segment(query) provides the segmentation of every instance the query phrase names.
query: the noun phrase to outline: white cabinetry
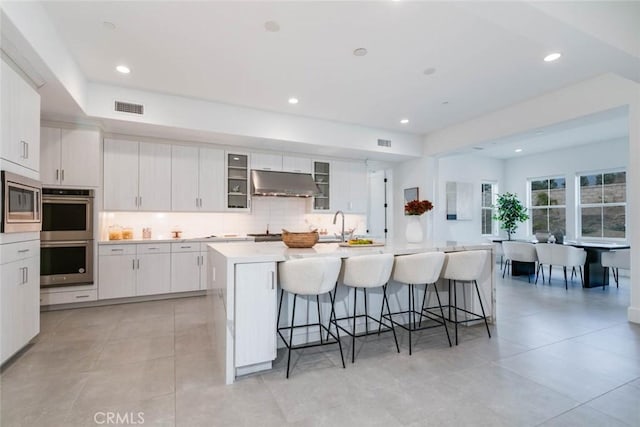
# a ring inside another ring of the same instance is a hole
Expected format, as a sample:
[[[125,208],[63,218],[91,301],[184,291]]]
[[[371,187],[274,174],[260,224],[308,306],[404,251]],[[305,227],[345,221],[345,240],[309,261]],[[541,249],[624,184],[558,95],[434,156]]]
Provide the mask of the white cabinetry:
[[[23,347],[34,337],[39,333],[40,322],[39,309],[40,273],[39,240],[31,240],[22,242],[0,245],[0,336],[0,351],[1,363],[3,363]]]
[[[43,185],[54,186],[99,187],[100,178],[100,134],[98,130],[78,129],[62,129],[50,127],[41,127],[41,136],[40,151],[41,162],[40,175]]]
[[[39,171],[39,160],[40,150],[39,146],[40,134],[40,96],[17,72],[2,59],[0,72],[1,86],[0,90],[1,132],[0,157],[11,162],[35,171]]]
[[[170,243],[148,244],[101,245],[99,251],[98,280],[98,299],[105,299],[169,293],[171,287],[170,282],[171,276]]]
[[[251,169],[262,170],[278,171],[282,171],[283,163],[283,156],[279,154],[267,153],[251,153]]]
[[[294,156],[289,156],[271,153],[251,153],[251,169],[303,173],[311,173],[312,171],[311,159],[309,158]]]
[[[285,172],[308,173],[312,173],[312,163],[310,158],[299,157],[295,156],[282,156],[282,170]]]
[[[139,210],[150,211],[169,211],[171,207],[171,146],[166,144],[135,142],[125,140],[105,139],[104,148],[104,210],[133,211]]]
[[[226,208],[230,210],[239,211],[248,211],[250,206],[249,197],[250,186],[249,177],[249,154],[244,154],[226,152],[226,172],[225,176],[227,200],[226,201]]]
[[[347,213],[366,213],[367,209],[367,197],[368,191],[366,171],[366,166],[363,162],[341,161],[332,161],[331,178],[332,178],[331,193],[331,210],[341,210]]]
[[[205,289],[206,285],[206,244],[195,243],[173,243],[171,250],[171,292],[178,292],[195,291]]]
[[[273,361],[276,357],[276,264],[272,262],[262,263],[239,264],[235,265],[235,367],[240,367]]]
[[[222,211],[224,207],[224,150],[175,145],[172,148],[171,174],[172,178],[171,187],[171,211]]]

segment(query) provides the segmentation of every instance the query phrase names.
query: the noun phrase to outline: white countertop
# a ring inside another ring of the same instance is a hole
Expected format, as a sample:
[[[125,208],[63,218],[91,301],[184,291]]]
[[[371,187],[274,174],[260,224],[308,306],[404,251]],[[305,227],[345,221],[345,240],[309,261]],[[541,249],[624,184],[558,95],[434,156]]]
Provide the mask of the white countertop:
[[[289,248],[282,242],[263,242],[259,243],[249,242],[230,245],[212,242],[208,247],[224,256],[230,263],[278,262],[290,259],[318,256],[334,256],[345,258],[353,256],[369,254],[390,253],[396,255],[402,255],[434,251],[442,251],[447,252],[480,249],[492,250],[494,246],[490,243],[467,243],[446,241],[448,242],[425,242],[420,244],[398,243],[388,243],[384,246],[369,246],[343,247],[336,243],[318,243],[311,248]]]
[[[230,236],[226,237],[222,236],[218,236],[214,237],[181,238],[171,238],[161,239],[157,238],[147,239],[132,239],[110,240],[100,241],[97,243],[101,245],[118,244],[129,244],[152,243],[177,243],[200,242],[249,242],[253,243],[254,239],[253,237],[243,236]]]

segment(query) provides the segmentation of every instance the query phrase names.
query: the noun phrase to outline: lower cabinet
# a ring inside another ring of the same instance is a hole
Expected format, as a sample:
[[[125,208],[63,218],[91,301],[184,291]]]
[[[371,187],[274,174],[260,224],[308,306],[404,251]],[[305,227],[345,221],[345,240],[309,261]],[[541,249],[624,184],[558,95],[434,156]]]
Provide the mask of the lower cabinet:
[[[196,243],[173,243],[171,250],[171,292],[179,292],[194,291],[206,289],[206,250],[202,251],[202,247],[206,248],[206,244]]]
[[[119,298],[146,295],[169,293],[171,288],[171,263],[170,244],[166,243],[152,244],[101,245],[99,251],[98,274],[98,299]]]
[[[277,346],[276,335],[277,283],[275,262],[267,262],[264,263],[237,264],[235,270],[235,367],[240,367],[273,361],[276,357]]]
[[[0,254],[1,263],[0,268],[0,350],[1,364],[6,361],[23,347],[34,337],[39,333],[40,323],[40,306],[39,302],[40,282],[40,269],[39,240],[1,245]]]

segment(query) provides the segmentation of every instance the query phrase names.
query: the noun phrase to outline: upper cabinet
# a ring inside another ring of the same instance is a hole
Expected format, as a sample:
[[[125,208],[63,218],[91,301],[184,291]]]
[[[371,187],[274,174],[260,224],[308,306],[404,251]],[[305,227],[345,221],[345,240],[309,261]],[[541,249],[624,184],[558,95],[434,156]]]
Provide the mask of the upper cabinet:
[[[172,151],[171,173],[172,177],[171,188],[171,211],[200,211],[204,212],[221,211],[224,207],[224,150],[174,145]]]
[[[104,210],[139,211],[169,211],[171,207],[171,146],[167,144],[136,142],[125,140],[105,139],[104,144]]]
[[[269,153],[255,153],[251,153],[251,169],[256,170],[278,171],[300,173],[312,173],[312,163],[310,158]]]
[[[331,163],[327,161],[313,161],[313,178],[320,191],[320,194],[314,197],[313,204],[313,210],[320,211],[327,211],[332,209],[331,192],[332,185],[331,174]]]
[[[312,173],[312,162],[310,158],[301,157],[293,156],[282,156],[282,171],[286,172],[307,173]]]
[[[35,171],[39,171],[40,150],[39,146],[40,136],[40,97],[36,90],[32,87],[13,69],[2,59],[0,75],[1,82],[0,95],[1,123],[1,131],[2,139],[0,157],[6,160]]]
[[[40,174],[42,183],[46,186],[85,187],[98,187],[100,180],[100,132],[96,130],[78,129],[62,129],[50,127],[41,127],[41,135],[40,152],[41,156]]]
[[[258,170],[282,171],[283,161],[283,156],[279,154],[265,153],[251,153],[251,169]]]
[[[226,205],[227,209],[240,210],[249,210],[249,193],[250,189],[249,174],[249,158],[248,154],[232,153],[226,153],[226,190],[227,198]]]
[[[363,162],[351,161],[332,161],[332,170],[333,184],[331,189],[332,203],[332,210],[341,210],[346,213],[367,213],[367,207],[368,187],[367,183],[366,166]]]

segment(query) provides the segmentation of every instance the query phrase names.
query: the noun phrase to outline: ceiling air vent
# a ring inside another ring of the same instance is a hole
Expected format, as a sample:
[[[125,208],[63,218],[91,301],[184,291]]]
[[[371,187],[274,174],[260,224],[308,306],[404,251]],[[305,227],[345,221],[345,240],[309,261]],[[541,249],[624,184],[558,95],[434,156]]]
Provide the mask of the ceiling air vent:
[[[378,146],[385,147],[391,147],[391,140],[381,139],[379,139],[377,140]]]
[[[115,111],[135,114],[144,115],[144,106],[140,104],[136,104],[118,101],[115,101]]]

